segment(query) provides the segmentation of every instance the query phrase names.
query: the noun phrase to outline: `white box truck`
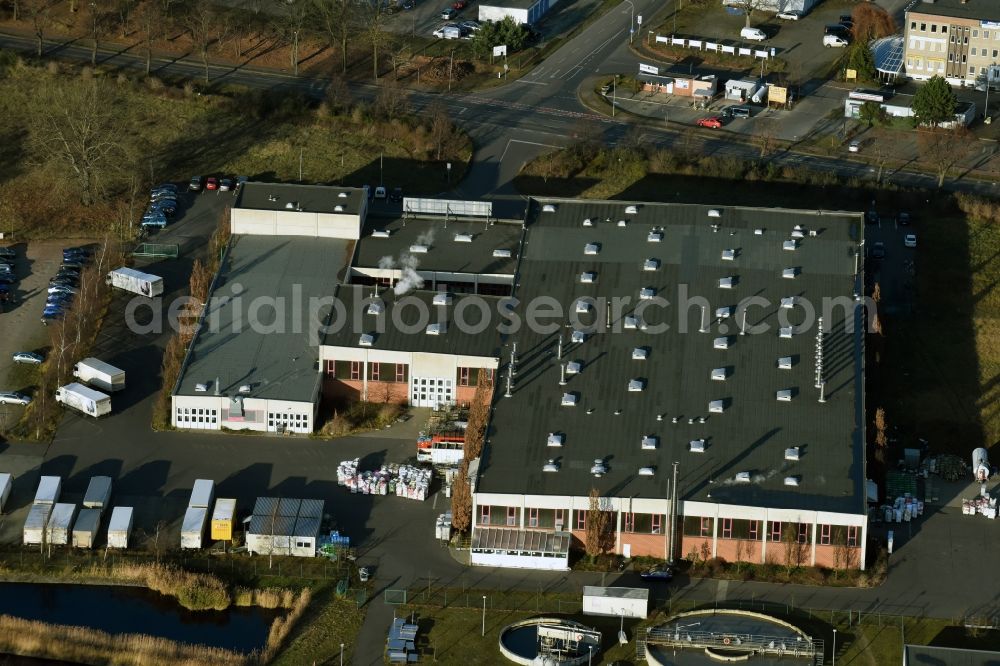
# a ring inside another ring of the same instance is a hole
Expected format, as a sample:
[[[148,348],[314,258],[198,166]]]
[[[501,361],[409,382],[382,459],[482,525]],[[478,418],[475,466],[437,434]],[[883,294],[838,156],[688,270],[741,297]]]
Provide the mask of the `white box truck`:
[[[204,507],[189,507],[185,513],[182,525],[181,536],[181,549],[198,549],[202,548],[203,536],[208,513],[208,509]]]
[[[33,503],[38,504],[54,504],[58,501],[61,491],[61,477],[55,476],[41,476]]]
[[[113,548],[128,548],[128,542],[133,524],[133,507],[127,507],[117,506],[113,508],[108,529],[108,547]]]
[[[56,401],[82,413],[96,418],[111,413],[111,400],[109,396],[78,383],[71,383],[57,389],[55,397]]]
[[[52,545],[67,545],[71,542],[73,520],[76,514],[76,505],[68,503],[58,503],[53,506],[46,529],[47,542]]]
[[[120,268],[108,273],[106,283],[114,287],[139,295],[153,297],[162,295],[164,289],[162,278],[154,275],[148,274],[129,268]]]
[[[32,504],[25,522],[23,530],[23,543],[26,545],[37,545],[43,542],[45,529],[50,515],[53,508],[53,504],[38,503],[40,504]]]
[[[0,473],[0,513],[2,513],[6,502],[10,494],[12,487],[12,475],[8,473]]]
[[[103,391],[114,392],[125,389],[125,371],[92,357],[81,360],[75,364],[73,370],[73,376],[79,379],[83,382]]]
[[[79,548],[84,548],[88,549],[93,548],[97,538],[97,534],[100,528],[101,516],[102,513],[100,509],[94,509],[84,508],[79,513],[72,530],[72,546]]]
[[[214,481],[205,479],[197,479],[194,483],[193,488],[189,502],[189,507],[196,508],[203,508],[207,509],[211,506],[214,494]]]
[[[97,509],[102,513],[109,504],[112,487],[112,478],[105,476],[96,476],[91,478],[83,500],[83,507],[87,509]]]

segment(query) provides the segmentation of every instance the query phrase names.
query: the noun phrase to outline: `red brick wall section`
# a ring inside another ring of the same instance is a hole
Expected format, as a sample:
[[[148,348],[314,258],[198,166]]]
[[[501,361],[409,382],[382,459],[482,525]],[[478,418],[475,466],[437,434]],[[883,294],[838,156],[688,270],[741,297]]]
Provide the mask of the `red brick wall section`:
[[[623,554],[625,544],[631,544],[631,557],[643,556],[664,559],[668,556],[667,551],[667,535],[663,534],[648,534],[626,533],[624,532],[620,534],[621,551]]]
[[[688,536],[686,535],[682,537],[681,544],[680,557],[685,559],[690,557],[693,552],[698,559],[702,559],[707,554],[708,559],[712,557],[712,537],[706,537]]]
[[[849,548],[830,545],[816,545],[816,566],[820,566],[832,568],[859,568],[861,550],[857,547]]]
[[[458,386],[456,389],[456,401],[459,405],[464,404],[471,404],[475,394],[476,388],[468,386]]]
[[[385,391],[387,386],[389,390],[389,401],[395,403],[405,403],[408,399],[408,383],[368,381],[368,401],[377,403],[384,401],[386,396]],[[325,385],[325,392],[330,396],[338,398],[345,398],[352,401],[362,400],[363,380],[355,380],[328,379]]]
[[[717,544],[717,557],[723,558],[728,562],[742,561],[746,562],[761,563],[761,543],[758,541],[729,539],[719,538]],[[742,557],[737,557],[738,553]]]

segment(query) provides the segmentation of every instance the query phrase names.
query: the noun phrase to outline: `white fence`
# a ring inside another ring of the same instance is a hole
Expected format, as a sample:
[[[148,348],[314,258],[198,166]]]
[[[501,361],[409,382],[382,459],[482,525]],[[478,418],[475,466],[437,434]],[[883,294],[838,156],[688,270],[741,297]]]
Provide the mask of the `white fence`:
[[[655,43],[689,48],[700,51],[744,56],[768,60],[773,54],[771,50],[763,49],[756,49],[720,44],[699,39],[691,39],[660,35],[656,35]]]

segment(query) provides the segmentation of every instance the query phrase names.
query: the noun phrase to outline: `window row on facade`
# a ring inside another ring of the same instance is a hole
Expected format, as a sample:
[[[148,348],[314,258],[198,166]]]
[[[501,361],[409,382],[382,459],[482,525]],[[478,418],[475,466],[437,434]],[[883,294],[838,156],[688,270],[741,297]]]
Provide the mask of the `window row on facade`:
[[[375,382],[386,382],[405,383],[409,381],[409,365],[401,363],[388,363],[368,362],[367,367],[367,380]],[[327,360],[325,368],[326,374],[336,379],[345,380],[362,381],[365,377],[365,361],[347,361]],[[475,387],[479,384],[480,368],[460,367],[456,370],[455,385],[465,387]],[[494,370],[489,368],[482,370],[487,378],[492,382]]]

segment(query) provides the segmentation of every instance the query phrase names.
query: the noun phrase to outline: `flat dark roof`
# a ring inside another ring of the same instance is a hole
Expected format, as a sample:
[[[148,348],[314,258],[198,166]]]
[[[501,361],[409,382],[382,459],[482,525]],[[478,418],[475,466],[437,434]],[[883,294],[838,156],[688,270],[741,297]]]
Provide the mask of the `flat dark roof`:
[[[480,3],[481,6],[492,7],[496,7],[504,9],[529,9],[537,4],[540,0],[504,0],[497,2],[487,1]]]
[[[572,329],[564,316],[554,332],[522,331],[505,339],[504,367],[509,357],[509,344],[517,341],[518,359],[513,398],[504,398],[500,389],[477,487],[478,492],[586,496],[593,486],[607,495],[666,498],[672,461],[680,461],[680,498],[724,503],[851,512],[864,512],[862,373],[861,335],[844,333],[846,310],[853,312],[853,294],[857,286],[854,251],[863,226],[860,213],[719,207],[720,218],[709,217],[710,205],[639,204],[637,213],[626,213],[627,202],[540,201],[532,206],[518,278],[519,315],[536,297],[554,296],[569,313],[582,296],[628,297],[629,302],[609,320],[604,315],[580,315],[585,323],[595,322],[600,330],[581,343],[569,343]],[[847,307],[834,309],[823,329],[830,331],[825,342],[826,403],[820,405],[814,377],[815,327],[786,340],[779,337],[779,314],[797,326],[805,321],[802,308],[782,310],[780,299],[794,296],[818,302],[826,296],[843,296]],[[734,306],[747,297],[767,298],[771,305],[749,307],[747,324],[770,326],[770,332],[741,336],[734,317],[712,322],[708,333],[699,332],[702,312],[696,304],[681,313],[682,288],[690,298],[705,296],[712,320],[717,308]],[[625,317],[634,313],[640,288],[652,287],[671,305],[650,307],[641,315],[648,331],[624,329]],[[563,361],[581,361],[582,371],[560,387],[560,364],[556,357],[560,333],[565,343]],[[794,252],[782,248],[798,224],[805,235]],[[598,458],[606,463],[608,471],[598,479],[589,471]],[[549,432],[565,436],[562,448],[546,446]],[[785,461],[784,450],[801,446],[800,461]],[[788,388],[795,392],[791,402],[777,402],[775,393]],[[705,453],[689,452],[689,441],[705,439]],[[656,450],[642,450],[643,436],[658,437]],[[565,392],[578,396],[576,407],[560,406]],[[579,278],[583,271],[596,271],[596,282],[584,285]],[[719,278],[736,276],[734,289],[720,289]],[[646,258],[659,259],[659,271],[642,270]],[[723,400],[724,413],[709,413],[709,401]],[[633,378],[646,384],[640,393],[626,390]],[[792,357],[792,369],[778,369],[778,357]],[[632,360],[634,348],[648,349],[647,360]],[[549,458],[560,464],[559,472],[542,472]],[[726,336],[731,348],[714,349],[714,339]],[[796,279],[783,279],[782,270],[799,266]],[[649,232],[662,229],[662,242],[648,242]],[[709,378],[718,367],[726,369],[724,382]],[[599,254],[586,255],[584,245],[599,244]],[[799,476],[799,486],[784,486],[786,476]],[[737,250],[735,261],[721,259],[726,249]],[[654,324],[669,324],[667,332],[650,333]],[[654,467],[654,476],[639,476],[640,467]],[[506,369],[502,366],[496,385],[505,386]],[[750,472],[750,482],[736,481],[739,472]],[[546,202],[558,206],[554,212],[539,212]]]
[[[380,315],[368,314],[368,305],[373,299],[375,288],[356,285],[343,285],[335,296],[344,306],[346,319],[340,327],[340,320],[330,321],[330,330],[322,341],[325,346],[347,347],[488,357],[499,356],[499,336],[495,324],[501,298],[468,294],[454,294],[450,305],[434,305],[435,292],[417,289],[396,297],[392,289],[379,288],[377,300],[385,307]],[[490,318],[485,329],[477,333],[462,332],[456,321],[456,308],[461,309],[461,318],[471,330],[476,330],[484,321],[484,312],[479,308],[480,303],[488,309]],[[426,333],[426,325],[440,322],[445,324],[443,333],[432,335]],[[361,333],[373,335],[371,346],[365,347],[360,344]],[[426,321],[421,319],[423,313],[427,314]],[[468,300],[471,305],[462,305]]]
[[[434,271],[460,273],[511,275],[515,272],[523,224],[510,222],[464,221],[445,220],[441,218],[389,218],[369,216],[363,228],[354,263],[358,267],[376,268],[387,256],[398,267],[403,254],[410,254],[418,263],[417,271]],[[511,257],[493,257],[496,249],[510,250]],[[410,248],[416,245],[427,246],[427,253],[413,253]],[[471,242],[456,242],[456,236],[471,236]],[[372,232],[389,232],[389,237],[374,237]]]
[[[365,189],[361,188],[285,183],[247,182],[242,186],[235,203],[235,208],[259,210],[289,210],[288,205],[292,204],[292,210],[301,210],[307,212],[338,213],[358,215],[366,201]],[[339,205],[343,210],[336,210]]]
[[[295,236],[265,236],[246,235],[235,237],[209,302],[205,323],[199,331],[178,385],[177,395],[214,396],[216,377],[221,395],[236,395],[240,386],[250,384],[253,388],[248,397],[310,402],[315,398],[321,377],[316,368],[319,334],[311,329],[309,298],[331,296],[345,270],[353,241]],[[266,306],[269,299],[284,303],[283,320],[278,321],[273,307]],[[250,315],[254,313],[255,303],[264,303],[256,315],[261,325],[250,325]],[[202,383],[209,385],[207,392],[196,392],[195,386]]]
[[[906,13],[914,13],[952,17],[965,19],[995,21],[1000,20],[1000,5],[994,0],[936,0],[929,2],[918,0]]]
[[[903,647],[905,651],[903,663],[907,666],[970,666],[1000,666],[1000,652],[969,649],[925,646],[908,644]]]

